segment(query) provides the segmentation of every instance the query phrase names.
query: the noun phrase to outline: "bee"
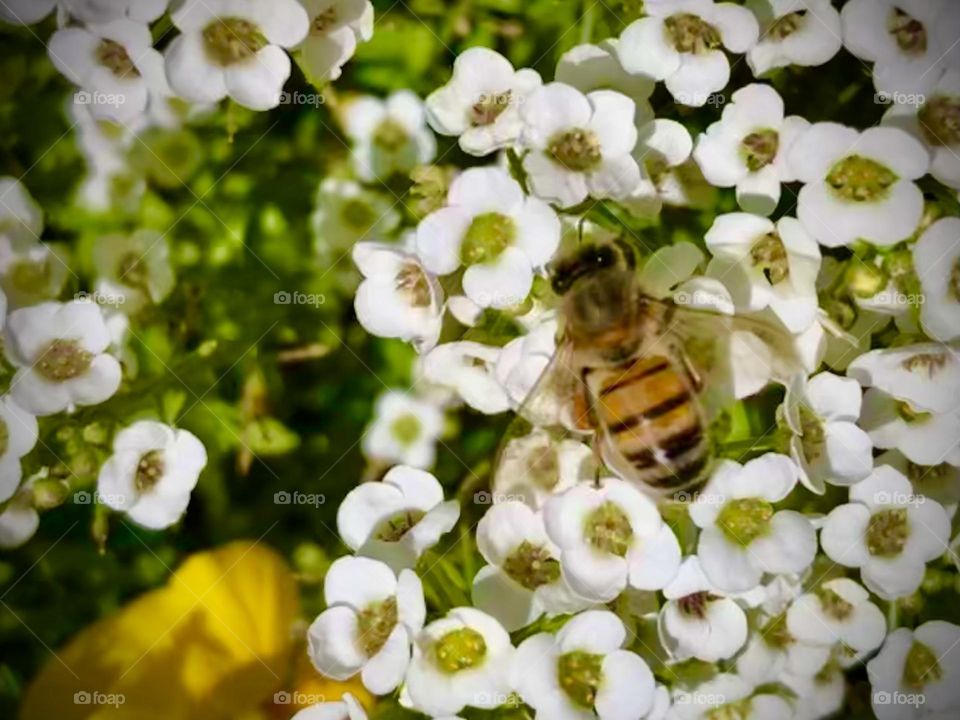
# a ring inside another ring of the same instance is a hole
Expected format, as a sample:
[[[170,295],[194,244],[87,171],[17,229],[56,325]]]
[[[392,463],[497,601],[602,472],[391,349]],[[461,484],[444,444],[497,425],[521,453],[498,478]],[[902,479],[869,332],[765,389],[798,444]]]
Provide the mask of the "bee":
[[[551,285],[559,300],[560,331],[556,354],[518,412],[535,424],[543,424],[539,407],[548,393],[567,398],[566,429],[592,435],[597,458],[617,475],[635,483],[652,495],[662,495],[697,486],[709,471],[712,452],[707,429],[711,416],[704,404],[705,377],[712,369],[708,355],[692,359],[690,349],[715,344],[737,330],[747,330],[785,356],[775,364],[785,386],[801,373],[792,340],[774,326],[753,318],[740,318],[681,305],[645,294],[640,286],[634,249],[622,238],[611,242],[585,244],[551,266]]]

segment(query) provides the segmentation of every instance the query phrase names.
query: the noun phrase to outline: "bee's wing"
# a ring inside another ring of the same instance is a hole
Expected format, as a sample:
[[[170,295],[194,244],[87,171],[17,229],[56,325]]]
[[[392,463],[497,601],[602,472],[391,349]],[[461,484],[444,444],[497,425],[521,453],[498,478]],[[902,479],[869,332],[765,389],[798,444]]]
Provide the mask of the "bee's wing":
[[[785,329],[761,317],[737,315],[726,315],[707,310],[691,308],[668,303],[671,307],[670,322],[666,332],[679,346],[698,373],[705,377],[711,375],[716,368],[717,353],[726,354],[729,348],[717,344],[731,342],[739,335],[743,336],[738,344],[743,354],[739,357],[722,357],[721,365],[728,364],[727,371],[744,371],[740,364],[760,364],[766,378],[789,388],[796,385],[798,377],[805,378],[808,373],[797,345],[797,339]],[[735,394],[744,397],[760,390],[748,384],[735,389]]]
[[[571,344],[560,340],[555,353],[526,397],[517,409],[517,415],[535,427],[574,429],[578,424],[582,424],[582,419],[577,417],[573,408],[575,398],[582,384],[573,362],[573,353]]]

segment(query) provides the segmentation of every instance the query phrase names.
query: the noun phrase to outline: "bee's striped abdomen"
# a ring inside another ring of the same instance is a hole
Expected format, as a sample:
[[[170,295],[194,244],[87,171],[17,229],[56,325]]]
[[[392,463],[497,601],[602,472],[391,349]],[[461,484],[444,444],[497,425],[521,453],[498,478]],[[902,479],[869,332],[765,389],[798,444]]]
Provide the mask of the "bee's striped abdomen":
[[[597,424],[604,435],[605,461],[616,471],[629,478],[663,490],[686,487],[699,477],[707,463],[707,444],[698,399],[694,393],[690,381],[676,363],[663,356],[641,357],[618,368],[584,370],[584,378],[592,398]]]

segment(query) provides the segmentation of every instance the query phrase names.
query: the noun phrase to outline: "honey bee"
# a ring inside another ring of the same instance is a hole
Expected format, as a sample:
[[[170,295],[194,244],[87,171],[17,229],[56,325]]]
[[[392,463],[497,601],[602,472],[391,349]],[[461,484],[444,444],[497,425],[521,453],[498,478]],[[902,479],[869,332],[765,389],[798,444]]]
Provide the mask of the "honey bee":
[[[742,318],[693,308],[648,296],[640,286],[634,250],[623,238],[609,243],[582,245],[576,252],[555,262],[551,268],[551,284],[560,301],[560,333],[555,356],[518,412],[535,424],[540,424],[538,406],[548,393],[559,394],[568,404],[566,429],[591,434],[598,459],[620,477],[632,481],[651,494],[662,495],[699,485],[709,469],[712,454],[707,428],[711,417],[702,400],[710,362],[699,356],[699,363],[692,360],[690,350],[704,343],[711,345],[734,331],[748,331],[781,354],[773,374],[787,386],[802,374],[792,340],[784,331],[754,318]]]

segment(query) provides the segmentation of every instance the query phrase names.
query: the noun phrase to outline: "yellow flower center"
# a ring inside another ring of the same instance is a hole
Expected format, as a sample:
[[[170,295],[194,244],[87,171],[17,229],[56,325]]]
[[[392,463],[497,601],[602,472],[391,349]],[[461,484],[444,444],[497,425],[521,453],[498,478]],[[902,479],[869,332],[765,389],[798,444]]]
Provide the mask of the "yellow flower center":
[[[685,53],[702,54],[720,48],[722,41],[718,30],[698,16],[690,13],[677,13],[666,18],[664,24],[668,40],[678,52]]]
[[[776,285],[788,278],[790,272],[788,255],[785,247],[780,237],[775,233],[770,233],[763,236],[754,243],[750,253],[753,266],[762,270],[766,278],[772,285]]]
[[[555,582],[560,576],[560,566],[558,561],[551,556],[549,551],[545,547],[534,545],[525,539],[503,563],[503,571],[510,577],[528,590],[534,590],[544,585]]]
[[[909,688],[920,689],[927,684],[940,680],[944,675],[935,652],[927,645],[918,641],[914,640],[906,658],[902,679]]]
[[[716,524],[729,540],[739,545],[748,546],[752,541],[768,532],[770,521],[774,513],[772,505],[767,501],[757,498],[742,498],[726,502],[717,517]]]
[[[140,73],[124,47],[113,40],[104,39],[99,42],[96,52],[97,60],[102,66],[106,67],[117,77],[123,79],[127,78],[140,77]]]
[[[222,17],[215,20],[203,30],[204,45],[209,57],[217,64],[224,68],[250,59],[269,43],[257,25],[245,19],[236,17]]]
[[[826,181],[835,194],[841,199],[858,203],[879,201],[886,197],[890,188],[899,178],[892,170],[874,160],[857,155],[850,155],[837,163],[828,173]]]
[[[547,155],[556,163],[573,172],[585,172],[596,168],[602,161],[601,149],[599,140],[593,131],[582,129],[573,129],[558,133],[550,141],[547,146]]]
[[[952,96],[936,95],[925,103],[918,113],[918,118],[921,130],[927,142],[931,145],[938,147],[948,147],[960,144],[960,97]]]
[[[772,129],[761,129],[747,135],[741,142],[741,153],[750,172],[756,172],[771,164],[776,158],[779,148],[779,135],[777,131]]]
[[[376,539],[386,542],[399,542],[425,515],[424,511],[417,509],[409,509],[397,513],[382,521],[375,534]]]
[[[135,479],[135,485],[138,490],[142,492],[153,488],[162,477],[165,471],[165,464],[163,452],[160,450],[152,450],[142,456],[137,465]]]
[[[560,686],[575,704],[582,708],[589,709],[593,707],[602,678],[602,668],[603,656],[582,651],[574,651],[561,655],[558,659],[557,673]]]
[[[502,93],[496,93],[484,95],[471,107],[470,116],[470,122],[475,127],[485,126],[493,124],[510,105],[512,97],[512,91],[508,90]]]
[[[892,557],[900,554],[907,542],[909,535],[909,527],[906,508],[897,508],[879,511],[871,516],[866,533],[866,544],[871,555],[882,557]]]
[[[901,50],[908,54],[915,55],[921,55],[926,52],[928,43],[926,28],[921,22],[898,8],[893,7],[887,21],[887,28]]]
[[[437,665],[444,671],[451,674],[475,667],[481,663],[485,657],[487,650],[485,640],[480,633],[470,628],[461,628],[447,633],[434,644],[434,657]]]
[[[82,375],[88,371],[92,363],[94,356],[82,348],[77,341],[71,340],[59,339],[52,342],[40,355],[34,365],[37,371],[48,380],[55,382],[61,382],[73,379]]]
[[[623,557],[627,555],[633,536],[633,531],[628,517],[620,507],[612,502],[606,501],[590,513],[586,518],[585,536],[589,544],[602,551]]]
[[[499,257],[514,241],[517,230],[515,221],[508,216],[494,212],[480,214],[474,218],[464,237],[460,252],[462,262],[466,265],[491,262]]]
[[[392,596],[382,601],[370,604],[359,613],[357,630],[358,642],[368,657],[373,657],[382,649],[398,622],[398,611],[396,598]]]

